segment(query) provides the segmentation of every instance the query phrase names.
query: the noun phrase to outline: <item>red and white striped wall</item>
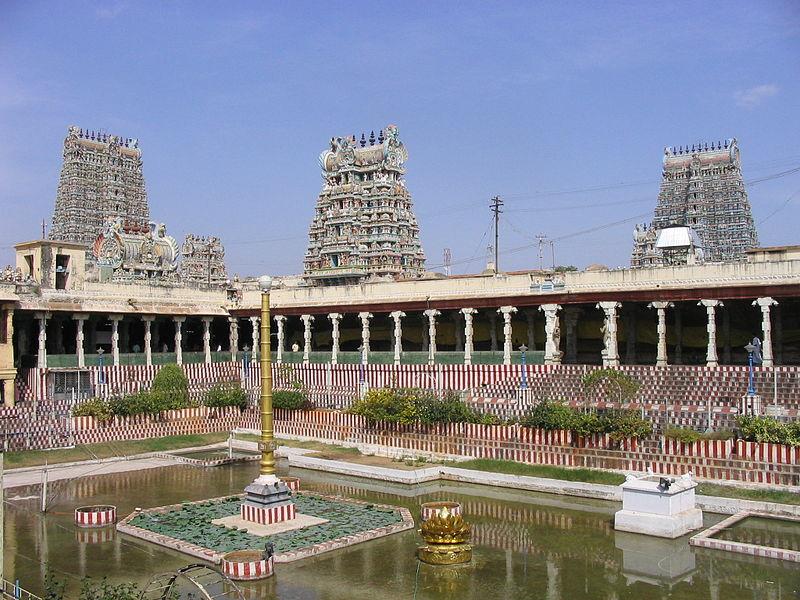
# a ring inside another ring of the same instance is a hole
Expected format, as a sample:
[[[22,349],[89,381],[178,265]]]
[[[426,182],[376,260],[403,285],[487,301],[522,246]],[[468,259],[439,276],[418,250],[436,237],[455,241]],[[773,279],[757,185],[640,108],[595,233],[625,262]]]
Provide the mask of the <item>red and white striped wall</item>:
[[[272,576],[274,572],[274,557],[270,556],[269,559],[259,558],[260,551],[236,551],[224,555],[221,562],[223,573],[233,580],[238,581],[249,581],[263,579]]]
[[[421,520],[426,521],[432,517],[444,508],[447,508],[450,514],[455,515],[461,515],[462,513],[461,504],[454,501],[435,501],[421,504]]]
[[[281,479],[287,486],[292,492],[298,492],[300,489],[300,478],[296,477],[282,477]]]
[[[99,506],[90,506],[80,507],[75,509],[75,522],[78,527],[103,527],[115,524],[117,517],[117,511],[116,506],[108,505],[101,505]]]
[[[253,506],[243,502],[240,509],[240,514],[242,519],[249,522],[267,525],[292,520],[296,518],[296,508],[294,502],[274,507],[266,508]]]

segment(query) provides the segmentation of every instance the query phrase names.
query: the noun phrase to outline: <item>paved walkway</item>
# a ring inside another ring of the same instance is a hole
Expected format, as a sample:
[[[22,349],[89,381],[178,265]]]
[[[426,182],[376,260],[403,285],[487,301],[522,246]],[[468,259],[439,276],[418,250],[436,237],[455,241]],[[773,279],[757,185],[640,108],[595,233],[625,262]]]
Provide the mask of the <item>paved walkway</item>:
[[[48,481],[53,481],[78,478],[90,475],[98,475],[134,471],[174,465],[175,461],[163,458],[146,457],[134,459],[113,459],[101,461],[90,461],[51,466],[48,467]],[[40,484],[42,480],[42,473],[44,466],[35,468],[12,470],[4,472],[3,483],[3,488],[7,489],[24,486]]]

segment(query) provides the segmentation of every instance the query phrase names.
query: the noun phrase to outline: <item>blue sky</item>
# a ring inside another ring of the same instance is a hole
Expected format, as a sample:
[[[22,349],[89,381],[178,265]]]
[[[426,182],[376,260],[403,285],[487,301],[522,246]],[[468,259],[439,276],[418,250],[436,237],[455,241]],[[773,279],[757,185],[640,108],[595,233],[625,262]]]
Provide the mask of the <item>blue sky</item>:
[[[800,2],[546,2],[542,3],[360,2],[36,2],[4,0],[0,7],[0,263],[12,262],[12,244],[39,236],[41,219],[51,219],[67,125],[98,129],[141,140],[151,212],[180,241],[187,232],[223,237],[231,274],[291,274],[301,271],[307,230],[321,182],[317,158],[331,136],[367,132],[395,122],[409,151],[407,183],[414,198],[429,266],[441,265],[443,248],[451,248],[455,273],[481,271],[490,239],[488,199],[498,193],[507,203],[501,226],[501,269],[537,267],[536,234],[555,237],[556,262],[584,266],[595,261],[616,266],[628,264],[634,221],[647,221],[656,201],[663,146],[738,137],[746,180],[758,180],[800,165]],[[762,245],[800,243],[800,171],[748,187]]]

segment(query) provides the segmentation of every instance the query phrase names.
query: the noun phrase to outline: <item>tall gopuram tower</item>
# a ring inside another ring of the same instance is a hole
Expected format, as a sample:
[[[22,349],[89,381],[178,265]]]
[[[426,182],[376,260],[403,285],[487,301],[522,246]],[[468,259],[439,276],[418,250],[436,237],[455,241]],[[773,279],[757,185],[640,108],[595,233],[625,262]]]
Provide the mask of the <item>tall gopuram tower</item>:
[[[699,144],[690,147],[664,148],[662,180],[653,222],[648,226],[639,224],[634,231],[634,248],[631,260],[632,267],[645,267],[676,263],[668,258],[675,255],[673,251],[680,239],[696,240],[698,252],[688,256],[699,256],[706,262],[731,262],[744,261],[747,250],[758,246],[758,238],[742,176],[739,149],[735,138],[723,142]]]
[[[356,283],[369,278],[414,278],[424,274],[425,257],[419,238],[419,230],[410,193],[405,187],[403,166],[409,155],[398,137],[398,127],[390,125],[376,137],[373,131],[368,138],[363,134],[358,142],[355,137],[332,138],[328,149],[319,156],[324,184],[316,204],[315,214],[310,226],[308,247],[304,262],[304,275],[309,282],[324,285]]]
[[[91,246],[110,220],[120,219],[124,226],[142,230],[148,230],[150,217],[142,169],[142,157],[137,140],[84,130],[71,126],[64,142],[63,161],[58,188],[52,227],[49,235],[50,239],[82,243]]]

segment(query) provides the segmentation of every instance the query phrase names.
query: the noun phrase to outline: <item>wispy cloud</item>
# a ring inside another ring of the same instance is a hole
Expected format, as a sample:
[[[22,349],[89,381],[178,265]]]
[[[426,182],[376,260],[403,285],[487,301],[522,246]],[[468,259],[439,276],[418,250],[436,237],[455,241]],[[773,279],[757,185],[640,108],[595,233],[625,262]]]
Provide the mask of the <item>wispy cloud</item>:
[[[128,8],[127,2],[120,1],[114,2],[105,1],[95,9],[95,15],[98,19],[105,20],[110,20],[114,19],[122,13]]]
[[[743,90],[739,90],[734,93],[734,97],[737,105],[743,108],[750,109],[754,108],[770,97],[775,96],[779,91],[779,87],[773,84],[763,84]]]

